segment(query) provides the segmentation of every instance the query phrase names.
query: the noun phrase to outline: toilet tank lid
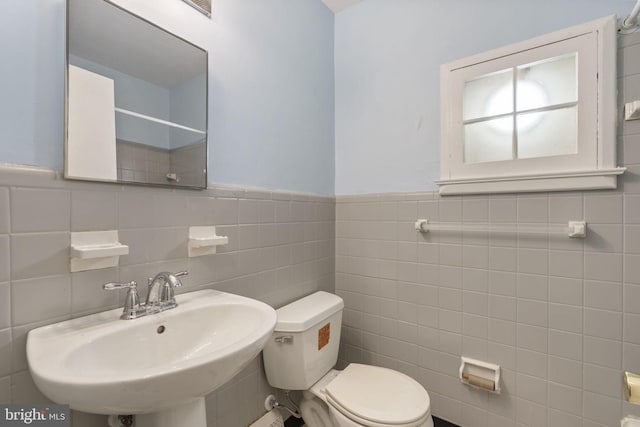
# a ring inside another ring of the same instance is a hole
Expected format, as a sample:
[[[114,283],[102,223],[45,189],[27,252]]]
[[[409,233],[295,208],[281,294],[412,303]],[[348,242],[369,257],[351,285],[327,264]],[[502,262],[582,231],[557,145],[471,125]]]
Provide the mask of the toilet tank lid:
[[[277,322],[275,328],[275,332],[300,332],[305,331],[344,308],[344,304],[343,299],[336,295],[323,291],[319,291],[295,301],[276,310],[277,316]]]

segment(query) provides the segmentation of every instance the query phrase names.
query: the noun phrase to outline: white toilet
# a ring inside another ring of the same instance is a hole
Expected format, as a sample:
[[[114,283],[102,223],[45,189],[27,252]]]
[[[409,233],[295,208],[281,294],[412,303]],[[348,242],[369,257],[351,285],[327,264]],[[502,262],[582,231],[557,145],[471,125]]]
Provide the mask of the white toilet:
[[[343,303],[341,297],[325,292],[316,292],[277,310],[277,322],[273,336],[263,350],[266,375],[270,386],[285,390],[303,390],[303,399],[299,407],[307,427],[433,427],[428,393],[417,381],[402,373],[390,369],[360,364],[350,364],[342,372],[332,369],[337,361],[340,337]]]

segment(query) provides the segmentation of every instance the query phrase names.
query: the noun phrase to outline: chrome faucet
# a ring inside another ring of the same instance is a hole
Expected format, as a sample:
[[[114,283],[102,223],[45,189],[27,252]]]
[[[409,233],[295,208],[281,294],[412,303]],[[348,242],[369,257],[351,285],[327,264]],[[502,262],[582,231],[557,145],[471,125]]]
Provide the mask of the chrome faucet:
[[[158,273],[155,277],[148,279],[148,291],[145,304],[145,308],[149,314],[150,313],[167,310],[178,306],[175,300],[174,287],[182,287],[182,283],[178,277],[188,275],[188,271],[182,271],[177,273],[163,272]]]
[[[127,282],[111,282],[103,285],[104,290],[128,289],[123,312],[120,318],[125,320],[138,318],[148,314],[152,314],[178,307],[175,299],[174,288],[182,286],[182,282],[177,278],[188,274],[187,270],[177,273],[163,272],[156,274],[156,276],[148,279],[148,283],[149,287],[146,302],[141,305],[137,289],[137,284],[135,281]]]

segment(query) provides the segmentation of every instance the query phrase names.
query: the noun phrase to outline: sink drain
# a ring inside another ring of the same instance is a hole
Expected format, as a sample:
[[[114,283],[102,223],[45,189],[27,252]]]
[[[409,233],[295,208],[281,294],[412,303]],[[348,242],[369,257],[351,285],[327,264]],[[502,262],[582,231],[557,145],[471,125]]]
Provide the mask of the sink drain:
[[[158,334],[162,334],[165,330],[166,329],[165,326],[162,325],[157,328],[157,332]]]

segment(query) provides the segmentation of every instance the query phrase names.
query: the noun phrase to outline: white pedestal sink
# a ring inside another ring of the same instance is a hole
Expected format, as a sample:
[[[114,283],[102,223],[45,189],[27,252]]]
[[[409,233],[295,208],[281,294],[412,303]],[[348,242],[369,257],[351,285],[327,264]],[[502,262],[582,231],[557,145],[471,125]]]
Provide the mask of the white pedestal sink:
[[[70,405],[71,409],[98,414],[141,414],[136,419],[138,427],[153,426],[158,427],[182,425],[205,427],[204,397],[231,379],[259,354],[274,329],[276,318],[275,310],[262,302],[231,294],[210,290],[203,290],[176,296],[178,308],[132,320],[120,320],[121,308],[66,321],[32,330],[27,338],[27,359],[34,382],[44,395],[57,403]]]

